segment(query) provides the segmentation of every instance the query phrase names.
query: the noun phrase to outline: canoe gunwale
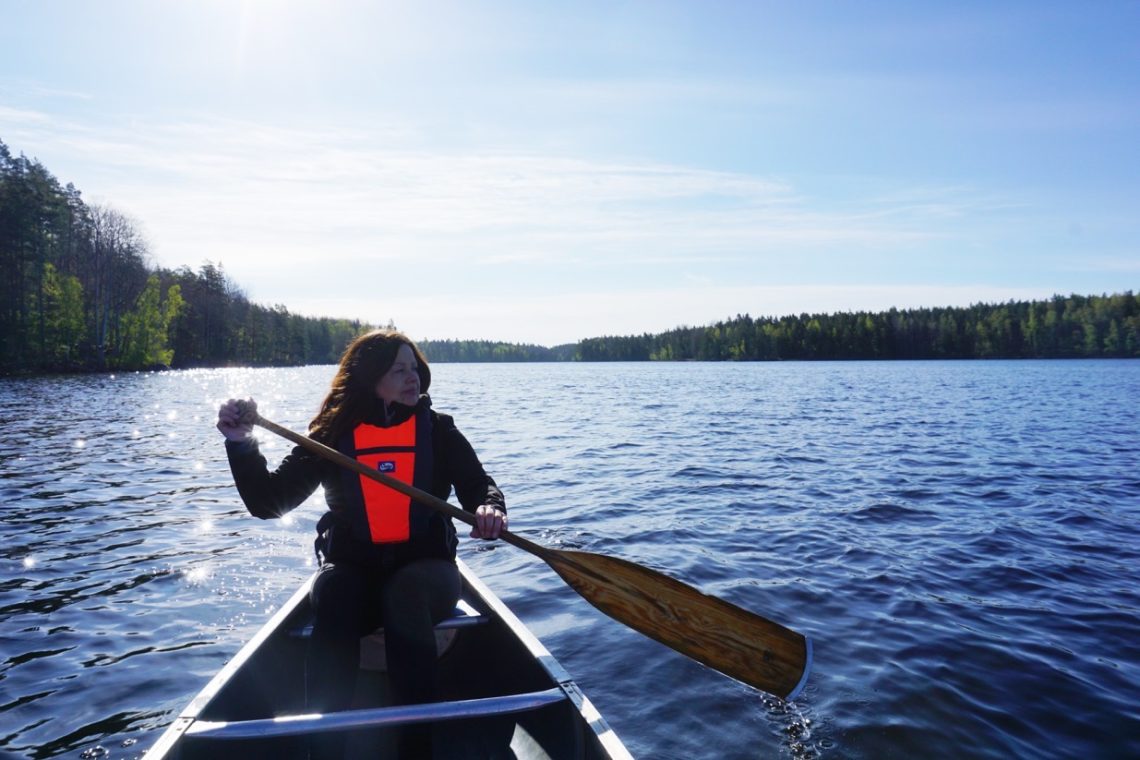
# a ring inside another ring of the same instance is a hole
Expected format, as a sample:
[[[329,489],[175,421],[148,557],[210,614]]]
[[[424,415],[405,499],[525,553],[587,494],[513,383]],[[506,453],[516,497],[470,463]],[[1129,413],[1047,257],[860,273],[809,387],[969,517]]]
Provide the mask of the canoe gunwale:
[[[591,731],[595,734],[610,758],[617,760],[633,760],[632,756],[615,732],[569,674],[540,641],[521,621],[507,605],[458,557],[457,562],[465,580],[480,597],[513,633],[564,692]]]
[[[198,719],[200,713],[259,650],[263,644],[273,636],[300,604],[306,600],[316,577],[314,573],[306,578],[285,604],[273,614],[241,648],[190,701],[150,750],[143,756],[143,760],[161,760],[167,757],[175,745]]]

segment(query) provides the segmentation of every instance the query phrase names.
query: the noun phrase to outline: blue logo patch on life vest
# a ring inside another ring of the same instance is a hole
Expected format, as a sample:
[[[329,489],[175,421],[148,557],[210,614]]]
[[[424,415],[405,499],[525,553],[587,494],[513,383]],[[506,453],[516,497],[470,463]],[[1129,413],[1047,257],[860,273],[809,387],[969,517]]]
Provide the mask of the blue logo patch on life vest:
[[[377,465],[377,470],[382,473],[389,473],[397,471],[395,461],[380,461]]]

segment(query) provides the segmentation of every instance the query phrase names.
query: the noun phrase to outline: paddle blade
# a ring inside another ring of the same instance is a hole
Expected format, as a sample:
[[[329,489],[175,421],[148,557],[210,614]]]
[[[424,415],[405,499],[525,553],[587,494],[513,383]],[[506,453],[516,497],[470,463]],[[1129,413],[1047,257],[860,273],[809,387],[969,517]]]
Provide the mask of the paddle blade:
[[[607,615],[657,641],[721,673],[760,690],[788,700],[793,699],[805,685],[811,662],[811,642],[805,636],[718,598],[707,595],[679,581],[629,561],[592,553],[562,550],[547,550],[542,558],[584,598]]]

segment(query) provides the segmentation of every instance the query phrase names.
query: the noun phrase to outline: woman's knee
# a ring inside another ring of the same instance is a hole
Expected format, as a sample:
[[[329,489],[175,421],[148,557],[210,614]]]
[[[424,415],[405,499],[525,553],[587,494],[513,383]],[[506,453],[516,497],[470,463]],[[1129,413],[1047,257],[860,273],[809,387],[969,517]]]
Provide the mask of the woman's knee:
[[[461,582],[457,566],[452,561],[431,559],[417,561],[404,566],[393,575],[385,585],[384,596],[384,605],[386,624],[390,624],[393,617],[398,618],[410,615],[423,618],[424,614],[434,623],[442,619],[451,612],[459,598]]]
[[[363,577],[351,568],[326,565],[318,574],[309,596],[318,622],[335,623],[354,629],[366,604],[367,586]]]

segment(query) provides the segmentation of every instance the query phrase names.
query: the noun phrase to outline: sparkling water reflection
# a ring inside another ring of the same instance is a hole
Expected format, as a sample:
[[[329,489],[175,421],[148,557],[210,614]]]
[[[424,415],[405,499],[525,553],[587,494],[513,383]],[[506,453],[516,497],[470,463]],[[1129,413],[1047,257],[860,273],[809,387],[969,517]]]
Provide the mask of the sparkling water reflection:
[[[584,603],[540,562],[509,547],[462,546],[463,556],[514,609],[576,677],[636,755],[646,758],[1140,756],[1140,625],[1137,621],[1140,490],[1140,362],[1108,362],[587,365],[436,365],[432,385],[437,408],[453,413],[507,493],[515,530],[552,546],[610,553],[646,564],[813,636],[817,666],[804,696],[791,705],[757,694],[620,627]],[[0,756],[139,757],[173,716],[312,569],[311,535],[321,496],[286,520],[262,522],[247,516],[233,490],[212,415],[224,397],[255,395],[266,417],[301,431],[320,401],[331,367],[282,370],[222,370],[0,381]],[[264,438],[270,459],[286,454],[286,443]]]

